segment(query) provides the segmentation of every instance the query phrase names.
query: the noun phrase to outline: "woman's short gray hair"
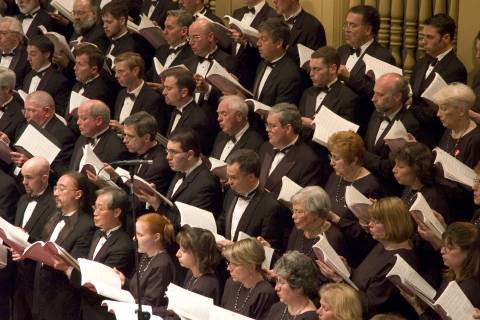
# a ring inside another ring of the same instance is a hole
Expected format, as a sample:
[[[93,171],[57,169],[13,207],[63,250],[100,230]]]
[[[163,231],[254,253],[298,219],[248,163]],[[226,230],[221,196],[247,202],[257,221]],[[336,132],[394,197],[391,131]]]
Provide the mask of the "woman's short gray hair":
[[[325,190],[318,186],[310,186],[302,189],[295,194],[291,199],[291,203],[299,203],[303,205],[306,211],[310,213],[318,215],[321,218],[326,219],[327,216],[330,210],[331,204],[329,197]]]
[[[304,254],[297,251],[288,251],[275,263],[274,272],[281,277],[285,278],[290,287],[294,289],[302,288],[305,295],[309,297],[313,297],[317,294],[320,284],[318,276],[318,269],[312,259]]]

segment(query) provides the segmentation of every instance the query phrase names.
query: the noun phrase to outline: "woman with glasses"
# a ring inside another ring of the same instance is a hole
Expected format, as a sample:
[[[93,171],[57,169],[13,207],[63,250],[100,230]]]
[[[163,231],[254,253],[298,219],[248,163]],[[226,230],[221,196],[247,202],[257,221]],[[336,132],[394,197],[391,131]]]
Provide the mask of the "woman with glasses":
[[[440,252],[444,265],[447,269],[442,282],[435,298],[441,295],[450,281],[456,281],[459,286],[474,307],[480,308],[480,277],[480,231],[478,227],[468,222],[455,222],[448,226],[442,238],[442,245]],[[404,295],[414,308],[416,312],[420,315],[420,319],[439,319],[440,317],[432,310],[422,303],[416,297],[403,292]]]
[[[319,285],[318,276],[318,269],[312,259],[297,251],[287,251],[276,263],[274,269],[276,280],[275,290],[280,301],[273,305],[265,319],[272,320],[287,320],[291,319],[302,320],[317,320],[316,308],[312,300],[317,298],[317,294]]]
[[[332,135],[329,139],[327,146],[330,152],[330,162],[334,171],[330,176],[325,187],[325,190],[331,198],[331,211],[329,215],[329,220],[338,226],[353,245],[351,249],[354,254],[352,258],[353,265],[357,265],[366,255],[373,246],[373,242],[368,234],[363,228],[366,228],[366,222],[359,221],[347,207],[345,199],[346,186],[353,186],[366,197],[375,199],[381,197],[382,193],[382,189],[376,177],[362,165],[365,152],[364,144],[362,139],[359,135],[352,131],[341,131]],[[364,223],[362,227],[360,223]]]
[[[392,312],[401,314],[410,319],[415,318],[413,311],[401,296],[399,290],[385,277],[396,261],[395,255],[399,254],[407,263],[415,269],[419,268],[419,260],[410,241],[414,230],[414,224],[406,207],[401,199],[394,197],[388,197],[375,201],[369,210],[371,219],[368,225],[371,236],[378,242],[365,259],[355,269],[351,270],[351,279],[359,289],[359,293],[365,313],[369,316],[383,312]],[[342,278],[323,262],[318,261],[321,273],[335,282],[341,282]]]
[[[262,319],[277,300],[276,294],[274,289],[270,283],[264,279],[261,267],[265,257],[264,249],[261,243],[254,239],[249,238],[238,241],[225,247],[223,251],[223,256],[228,260],[228,270],[230,274],[230,278],[226,282],[221,303],[222,307],[237,313],[256,319]]]

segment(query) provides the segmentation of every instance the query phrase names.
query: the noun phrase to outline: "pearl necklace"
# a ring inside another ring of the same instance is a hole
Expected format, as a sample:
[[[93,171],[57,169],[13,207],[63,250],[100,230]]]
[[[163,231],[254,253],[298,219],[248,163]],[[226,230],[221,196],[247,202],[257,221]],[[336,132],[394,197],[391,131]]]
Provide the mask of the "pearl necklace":
[[[240,308],[238,308],[238,301],[240,293],[240,291],[243,286],[241,283],[237,290],[236,295],[234,306],[234,311],[240,313],[240,311],[244,309],[246,304],[249,299],[252,292],[255,286],[249,289],[249,290],[246,297],[243,302]]]

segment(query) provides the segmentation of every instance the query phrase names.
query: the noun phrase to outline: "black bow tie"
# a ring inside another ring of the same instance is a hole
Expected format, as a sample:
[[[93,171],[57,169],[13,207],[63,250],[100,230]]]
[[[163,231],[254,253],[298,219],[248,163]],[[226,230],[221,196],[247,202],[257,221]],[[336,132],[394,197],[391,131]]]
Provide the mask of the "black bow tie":
[[[316,88],[317,94],[317,95],[323,92],[326,93],[328,93],[330,89],[328,86],[321,86],[323,87],[318,87]]]
[[[291,146],[288,146],[280,150],[281,149],[275,148],[274,147],[275,155],[280,153],[287,154],[287,153],[293,146],[294,145],[289,145]]]
[[[181,116],[182,116],[182,111],[181,111],[176,108],[172,110],[173,114],[177,115],[177,114]]]
[[[255,194],[257,190],[257,188],[255,188],[255,189],[251,191],[247,194],[243,194],[236,192],[235,193],[236,197],[237,197],[244,200],[248,201],[252,199]]]
[[[6,52],[2,52],[2,57],[6,57],[8,56],[12,57],[14,56],[14,52],[13,51],[8,53]]]
[[[182,51],[183,46],[180,46],[176,48],[169,48],[168,51],[168,55],[175,54],[179,52],[181,49]]]
[[[107,232],[103,230],[99,230],[100,238],[102,237],[106,239],[108,239],[109,235],[107,235]]]
[[[44,74],[45,70],[43,71],[38,72],[33,70],[32,71],[33,76],[32,78],[36,76],[40,78],[42,78]]]
[[[359,57],[361,53],[361,49],[360,48],[356,48],[350,47],[350,55],[356,54],[357,57]]]
[[[203,62],[207,61],[211,63],[213,60],[213,58],[210,54],[208,57],[204,57],[198,56],[198,59],[199,63],[203,63]]]
[[[276,61],[275,63],[266,61],[266,66],[272,68],[273,69],[276,65]]]
[[[252,7],[248,8],[247,6],[247,12],[249,12],[253,14],[254,16],[255,14],[256,10],[255,12],[255,7]]]
[[[438,58],[434,58],[430,63],[430,66],[435,67],[435,66],[438,62]]]
[[[136,97],[135,94],[131,93],[126,93],[125,98],[129,98],[133,101],[135,101]]]
[[[19,16],[20,20],[29,19],[33,19],[33,14],[19,14]]]
[[[86,138],[86,144],[88,144],[93,145],[95,143],[95,139],[90,137]]]
[[[385,116],[382,116],[381,118],[382,122],[385,121],[388,123],[390,123],[392,121],[389,117]]]
[[[235,136],[230,136],[229,135],[228,140],[233,142],[234,144],[238,141],[237,140]]]
[[[296,17],[291,17],[286,20],[285,21],[287,24],[292,25],[295,23]]]
[[[177,172],[176,174],[178,178],[177,181],[181,179],[185,179],[186,175],[186,173],[184,172]]]

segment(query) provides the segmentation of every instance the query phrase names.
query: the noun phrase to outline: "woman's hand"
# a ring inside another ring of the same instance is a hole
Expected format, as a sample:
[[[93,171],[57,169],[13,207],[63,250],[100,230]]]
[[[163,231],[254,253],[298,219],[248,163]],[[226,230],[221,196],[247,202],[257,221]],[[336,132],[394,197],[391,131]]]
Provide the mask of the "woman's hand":
[[[126,278],[124,274],[116,268],[114,267],[113,269],[114,271],[119,277],[120,278],[122,287],[124,286]]]
[[[419,315],[423,314],[426,310],[427,309],[425,305],[422,301],[420,301],[416,295],[411,292],[406,290],[402,287],[395,284],[398,289],[399,289],[400,293],[404,298],[414,309],[418,315]]]
[[[271,247],[270,243],[266,241],[263,237],[259,236],[256,238],[263,246],[267,247]]]
[[[315,261],[319,267],[321,273],[326,277],[330,279],[335,282],[340,282],[343,280],[341,276],[340,276],[331,268],[325,263],[323,261],[319,260],[315,260]]]

